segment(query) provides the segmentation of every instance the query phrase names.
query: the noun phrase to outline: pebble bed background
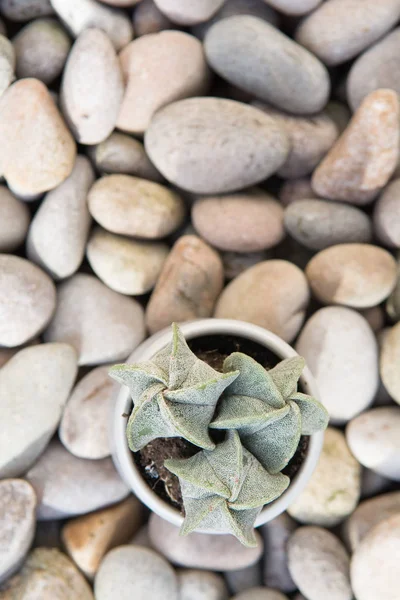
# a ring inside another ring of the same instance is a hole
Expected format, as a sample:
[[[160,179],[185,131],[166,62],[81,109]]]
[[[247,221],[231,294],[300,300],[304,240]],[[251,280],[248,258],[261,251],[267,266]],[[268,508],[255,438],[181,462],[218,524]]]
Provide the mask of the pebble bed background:
[[[400,600],[400,285],[398,253],[400,246],[400,165],[399,160],[400,0],[0,0],[0,215],[0,600],[116,600]],[[240,319],[261,325],[293,344],[311,368],[331,417],[320,462],[306,489],[287,512],[258,530],[259,547],[247,550],[232,537],[195,534],[181,539],[176,528],[145,511],[118,476],[111,460],[107,430],[115,389],[107,374],[109,364],[124,361],[145,337],[174,322],[212,316]]]

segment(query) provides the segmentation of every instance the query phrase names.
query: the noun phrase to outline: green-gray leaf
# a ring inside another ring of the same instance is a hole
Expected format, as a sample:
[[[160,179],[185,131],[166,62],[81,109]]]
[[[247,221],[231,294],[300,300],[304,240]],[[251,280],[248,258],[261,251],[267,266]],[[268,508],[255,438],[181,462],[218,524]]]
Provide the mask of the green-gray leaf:
[[[296,393],[291,396],[291,400],[297,404],[300,410],[301,416],[301,422],[302,428],[301,433],[304,435],[310,435],[318,431],[326,429],[329,421],[329,414],[325,407],[318,401],[314,398],[308,395],[300,393]]]

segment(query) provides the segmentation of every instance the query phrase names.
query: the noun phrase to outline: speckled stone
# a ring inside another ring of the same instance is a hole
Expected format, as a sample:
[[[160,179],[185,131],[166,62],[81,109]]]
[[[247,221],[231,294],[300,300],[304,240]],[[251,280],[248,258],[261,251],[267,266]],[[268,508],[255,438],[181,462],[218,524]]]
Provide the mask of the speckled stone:
[[[398,323],[389,329],[383,339],[380,360],[380,371],[382,380],[385,387],[393,399],[400,405],[400,375],[398,365],[399,367],[400,351],[400,323]]]
[[[395,179],[387,185],[375,205],[373,219],[375,233],[382,244],[386,246],[400,248],[400,204],[399,200],[400,194],[400,179]]]
[[[1,215],[0,224],[0,252],[11,252],[20,246],[24,240],[29,227],[30,217],[30,213],[28,207],[22,202],[15,198],[5,185],[0,185],[0,211]]]
[[[155,0],[155,4],[160,10],[164,14],[173,22],[179,25],[185,25],[183,26],[193,25],[204,22],[211,18],[220,8],[223,4],[225,0],[190,0],[188,3],[188,0]]]

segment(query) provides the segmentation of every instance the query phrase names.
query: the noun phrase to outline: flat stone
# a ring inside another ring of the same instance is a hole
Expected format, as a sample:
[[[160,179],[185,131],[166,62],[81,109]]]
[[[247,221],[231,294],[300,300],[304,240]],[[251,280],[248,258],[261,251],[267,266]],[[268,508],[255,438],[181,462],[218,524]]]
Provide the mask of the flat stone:
[[[380,359],[380,372],[383,383],[392,398],[400,405],[400,374],[398,369],[400,353],[400,323],[398,323],[389,329],[383,340]]]
[[[255,108],[233,100],[210,98],[192,98],[173,103],[162,109],[153,117],[145,136],[145,148],[150,158],[160,172],[172,183],[194,194],[217,194],[230,192],[253,185],[265,179],[277,171],[285,161],[289,150],[289,141],[286,132],[272,118]],[[181,142],[176,145],[177,138]]]
[[[257,264],[247,270],[230,282],[219,297],[214,314],[215,318],[231,318],[250,322],[265,328],[278,335],[288,342],[292,341],[299,331],[304,319],[309,299],[309,291],[306,279],[301,270],[293,264],[284,260],[268,260]],[[296,290],[295,295],[292,290]]]
[[[66,180],[46,195],[35,214],[30,227],[27,243],[27,251],[28,257],[50,273],[53,278],[57,280],[69,277],[77,271],[83,259],[91,222],[91,217],[87,205],[87,194],[94,181],[95,175],[88,159],[84,156],[78,155],[72,172]]]
[[[316,57],[266,21],[247,15],[238,15],[219,21],[211,27],[206,36],[204,43],[207,60],[214,71],[226,80],[256,97],[277,107],[282,110],[295,114],[313,114],[323,109],[327,102],[330,90],[330,82],[328,72],[324,66]]]
[[[353,454],[362,465],[369,468],[390,479],[400,482],[400,409],[396,406],[380,406],[363,413],[351,421],[346,428],[346,439]]]
[[[215,250],[196,236],[190,235],[183,235],[174,245],[164,264],[156,285],[146,309],[146,324],[152,334],[175,322],[181,322],[201,318],[211,317],[216,300],[223,287],[223,267],[221,259]]]
[[[400,248],[400,209],[398,200],[400,192],[400,179],[395,179],[387,185],[375,205],[373,219],[375,233],[383,245],[396,248]]]
[[[95,577],[94,589],[96,600],[115,600],[115,598],[142,598],[148,600],[178,600],[178,584],[176,574],[168,562],[152,550],[133,546],[121,546],[112,550],[105,556]]]
[[[225,0],[196,0],[196,2],[187,2],[187,0],[155,0],[155,4],[160,10],[164,14],[173,22],[179,25],[185,25],[183,26],[194,25],[209,20],[219,9],[223,4]]]
[[[205,57],[201,42],[195,37],[180,31],[163,31],[163,32],[144,36],[128,44],[120,54],[120,61],[124,77],[127,83],[124,96],[117,120],[117,127],[121,130],[143,136],[154,114],[162,107],[172,102],[193,96],[203,96],[208,89],[210,81],[210,72]]]
[[[179,591],[179,600],[228,600],[228,591],[223,578],[219,575],[210,571],[188,569],[177,571]]]
[[[132,495],[120,503],[96,512],[69,520],[62,528],[62,540],[66,551],[74,562],[89,580],[93,579],[105,554],[111,549],[127,542],[137,530],[142,521],[143,515],[142,504]]]
[[[0,252],[11,252],[19,247],[23,242],[27,233],[30,221],[30,213],[27,205],[15,198],[5,185],[0,185],[0,211],[1,215],[0,226]]]
[[[28,551],[33,540],[36,522],[35,518],[36,498],[34,490],[28,483],[21,479],[5,479],[0,482],[0,582],[4,581],[19,569]]]
[[[159,239],[171,233],[179,227],[184,219],[185,211],[184,202],[180,196],[166,187],[154,182],[127,175],[115,174],[102,177],[92,187],[88,195],[89,210],[96,221],[110,232],[147,239]]]
[[[290,204],[299,200],[305,200],[316,199],[318,197],[313,190],[311,184],[311,180],[305,177],[304,178],[300,178],[284,181],[279,192],[279,201],[285,206],[289,206]]]
[[[192,533],[186,536],[180,536],[179,528],[158,517],[155,513],[151,513],[149,523],[149,531],[151,543],[155,549],[173,563],[189,568],[202,569],[218,571],[229,571],[243,568],[252,565],[258,561],[263,552],[263,544],[261,536],[256,532],[258,546],[254,548],[245,548],[235,537],[228,535],[213,535],[201,533]]]
[[[342,431],[329,427],[326,432],[322,452],[317,466],[304,490],[290,506],[288,511],[291,516],[302,523],[327,527],[332,527],[340,523],[353,512],[359,502],[361,479],[361,467],[350,451]]]
[[[38,497],[37,520],[46,520],[61,519],[91,512],[123,500],[128,495],[129,490],[116,471],[110,457],[94,461],[78,458],[69,453],[59,441],[53,440],[48,446],[37,462],[26,474],[26,479],[34,488]]]
[[[235,594],[252,588],[261,586],[262,582],[261,566],[259,562],[247,567],[233,571],[227,571],[224,573],[225,579],[231,592]]]
[[[71,172],[76,158],[76,145],[45,85],[38,80],[29,78],[16,81],[0,98],[0,137],[2,141],[0,149],[0,172],[6,180],[9,186],[17,195],[31,197],[54,188],[67,178]],[[27,148],[31,149],[29,153],[25,152]],[[39,155],[41,160],[37,161]]]
[[[265,586],[279,590],[283,592],[293,592],[296,588],[288,569],[287,544],[289,538],[297,527],[296,522],[285,512],[264,525],[261,529],[264,541],[265,553],[263,575],[263,582]]]
[[[141,1],[134,11],[133,18],[134,30],[137,38],[144,35],[157,33],[164,30],[174,28],[170,21],[158,8],[154,2],[154,0],[141,0]]]
[[[54,14],[54,11],[49,0],[3,0],[1,7],[2,15],[12,21],[22,22],[37,18]]]
[[[116,291],[128,295],[138,295],[146,293],[152,290],[157,281],[169,252],[169,248],[166,244],[150,241],[139,241],[126,237],[115,235],[97,226],[93,231],[87,246],[87,258],[93,270],[97,275],[107,286]]]
[[[389,180],[397,165],[399,152],[399,103],[397,94],[393,90],[381,89],[367,95],[354,115],[348,126],[316,169],[312,178],[312,186],[317,195],[330,199],[361,205],[371,202]],[[331,5],[331,1],[322,6]],[[365,11],[365,2],[361,5]]]
[[[4,35],[0,35],[0,95],[2,95],[7,88],[8,88],[15,78],[14,72],[16,60],[14,47],[10,41]]]
[[[46,341],[60,341],[68,343],[74,347],[79,355],[79,365],[93,365],[124,360],[143,340],[145,336],[143,310],[140,304],[134,300],[117,293],[107,287],[94,276],[78,273],[58,286],[58,304],[54,317],[44,335]]]
[[[234,596],[231,600],[288,600],[287,596],[276,590],[270,589],[263,587],[254,587],[256,588],[249,589]]]

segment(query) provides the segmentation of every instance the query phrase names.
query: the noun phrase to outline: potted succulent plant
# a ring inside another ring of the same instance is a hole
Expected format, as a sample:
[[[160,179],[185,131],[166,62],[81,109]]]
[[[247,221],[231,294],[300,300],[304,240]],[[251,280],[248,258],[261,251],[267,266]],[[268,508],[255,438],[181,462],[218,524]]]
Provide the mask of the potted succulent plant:
[[[142,344],[130,358],[129,363],[111,367],[110,376],[124,385],[117,399],[113,425],[114,459],[121,474],[139,498],[151,509],[162,517],[181,527],[182,535],[198,530],[210,533],[231,533],[247,546],[255,545],[254,527],[266,522],[283,512],[305,486],[318,460],[328,419],[327,411],[318,400],[315,384],[302,358],[287,344],[274,334],[252,324],[232,320],[206,319],[188,323],[160,332]]]

